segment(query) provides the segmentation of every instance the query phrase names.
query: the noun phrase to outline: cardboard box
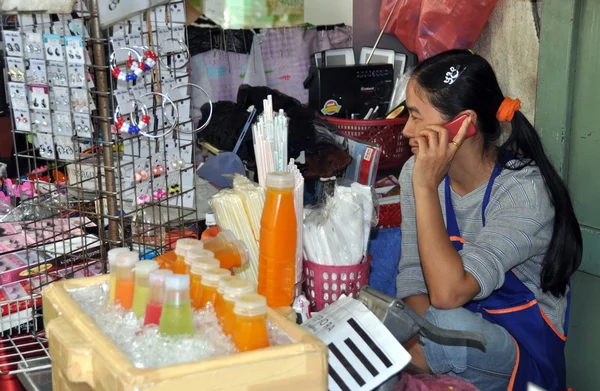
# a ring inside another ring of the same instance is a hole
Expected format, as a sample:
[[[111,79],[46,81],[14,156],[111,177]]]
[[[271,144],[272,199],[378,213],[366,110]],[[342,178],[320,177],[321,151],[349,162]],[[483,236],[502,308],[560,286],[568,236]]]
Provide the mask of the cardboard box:
[[[268,309],[268,319],[275,323],[297,342],[293,344],[276,346],[260,350],[154,369],[136,369],[125,355],[77,304],[66,290],[104,283],[109,276],[101,276],[55,282],[43,290],[43,303],[44,321],[49,341],[52,364],[53,390],[58,391],[92,390],[103,391],[147,391],[201,390],[238,391],[310,391],[327,390],[327,347],[309,333],[273,310]]]

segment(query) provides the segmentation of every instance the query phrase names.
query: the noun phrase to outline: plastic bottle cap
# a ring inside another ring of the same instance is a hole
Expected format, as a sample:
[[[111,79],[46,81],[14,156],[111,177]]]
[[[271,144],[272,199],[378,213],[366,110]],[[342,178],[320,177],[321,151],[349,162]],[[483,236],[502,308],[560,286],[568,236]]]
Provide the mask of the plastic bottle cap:
[[[195,247],[193,248],[187,252],[184,258],[184,262],[189,265],[193,264],[194,261],[199,260],[205,258],[214,258],[214,253],[208,250],[203,249],[199,249]]]
[[[190,279],[189,275],[185,274],[175,274],[171,275],[167,275],[165,278],[165,286],[167,290],[188,290],[190,285]]]
[[[175,254],[179,256],[185,256],[186,252],[191,249],[198,246],[202,246],[203,248],[203,244],[200,240],[188,238],[184,238],[182,239],[178,239],[176,243],[175,250]]]
[[[117,264],[115,264],[119,267],[134,267],[137,262],[139,262],[139,253],[138,253],[134,251],[130,251],[119,254],[117,258]]]
[[[158,269],[160,270],[155,270],[149,273],[149,281],[151,285],[164,285],[166,277],[170,275],[173,275],[173,271],[168,269]]]
[[[201,272],[202,280],[202,284],[213,287],[218,287],[219,282],[222,278],[227,276],[231,276],[230,270],[219,268],[212,268],[214,269],[205,270]]]
[[[220,262],[214,258],[207,257],[200,259],[194,260],[191,264],[191,272],[194,274],[202,275],[203,272],[207,270],[216,269],[220,268]]]
[[[108,261],[111,266],[116,263],[119,254],[122,254],[126,252],[130,252],[131,251],[127,248],[123,247],[119,248],[114,248],[110,250],[109,250],[107,255]]]
[[[287,189],[295,187],[295,180],[294,176],[290,173],[286,172],[273,172],[267,174],[267,178],[266,180],[268,188],[283,189]]]
[[[243,295],[247,294],[256,293],[256,286],[247,280],[241,278],[236,280],[228,282],[225,286],[223,294],[224,299],[229,301],[233,301]]]
[[[205,216],[205,223],[207,227],[217,226],[216,221],[214,213],[210,212],[207,212]]]
[[[157,261],[150,260],[146,260],[144,261],[138,262],[135,266],[134,270],[137,276],[138,275],[147,275],[151,272],[159,269],[159,265]]]
[[[235,240],[234,242],[233,240],[233,244],[237,249],[240,255],[241,259],[241,266],[246,265],[249,261],[250,256],[249,251],[247,247],[243,241],[239,240]]]
[[[257,316],[266,314],[267,308],[266,299],[264,296],[256,294],[247,294],[242,296],[241,296],[235,300],[234,309],[234,313],[238,315],[247,316]]]
[[[229,275],[231,276],[226,276],[220,279],[218,285],[217,292],[223,295],[225,286],[230,282],[241,279],[241,277],[234,275]]]

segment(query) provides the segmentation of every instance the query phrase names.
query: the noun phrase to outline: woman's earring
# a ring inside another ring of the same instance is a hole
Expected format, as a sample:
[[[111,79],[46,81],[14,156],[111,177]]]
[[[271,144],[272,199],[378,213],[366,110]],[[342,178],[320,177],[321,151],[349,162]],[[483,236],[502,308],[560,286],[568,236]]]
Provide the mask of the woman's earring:
[[[14,51],[13,46],[11,44],[7,44],[8,51],[12,51],[10,52]]]
[[[16,51],[20,51],[20,47],[19,44],[15,44],[15,49]]]
[[[56,56],[60,56],[60,53],[58,48],[55,49],[55,54]]]
[[[39,107],[39,105],[37,99],[38,98],[35,98],[33,104],[34,107]]]
[[[48,48],[47,51],[48,55],[53,55],[52,49],[50,48]]]
[[[47,106],[45,100],[46,99],[42,99],[41,104],[42,108],[47,108]]]

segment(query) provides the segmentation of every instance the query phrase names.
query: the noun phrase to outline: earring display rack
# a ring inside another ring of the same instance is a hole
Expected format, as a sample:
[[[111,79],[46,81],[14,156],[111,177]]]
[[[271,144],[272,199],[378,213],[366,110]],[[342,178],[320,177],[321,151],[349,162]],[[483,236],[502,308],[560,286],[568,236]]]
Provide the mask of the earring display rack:
[[[105,28],[100,16],[127,6],[127,2],[115,0],[78,0],[72,14],[20,13],[11,16],[14,23],[2,25],[7,98],[12,119],[15,162],[21,184],[32,190],[20,197],[21,220],[6,223],[22,227],[27,256],[22,265],[27,279],[17,281],[25,290],[19,295],[6,292],[10,287],[0,286],[0,375],[21,374],[49,369],[47,343],[43,330],[40,292],[43,287],[59,279],[107,273],[106,253],[111,248],[124,246],[140,252],[141,258],[150,259],[172,249],[178,237],[197,236],[195,134],[211,120],[212,113],[197,129],[191,118],[191,89],[200,87],[189,83],[189,54],[185,24],[185,6],[182,0],[166,2]],[[0,255],[0,257],[19,255],[17,251]]]

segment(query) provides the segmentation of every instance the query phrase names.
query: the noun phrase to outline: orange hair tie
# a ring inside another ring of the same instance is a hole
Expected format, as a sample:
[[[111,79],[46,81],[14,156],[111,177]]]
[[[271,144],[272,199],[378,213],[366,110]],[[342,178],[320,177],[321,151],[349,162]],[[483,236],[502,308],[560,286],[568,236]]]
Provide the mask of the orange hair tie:
[[[515,112],[520,109],[521,103],[519,99],[512,99],[509,97],[505,97],[497,112],[497,117],[498,121],[503,122],[510,122],[514,117]]]

